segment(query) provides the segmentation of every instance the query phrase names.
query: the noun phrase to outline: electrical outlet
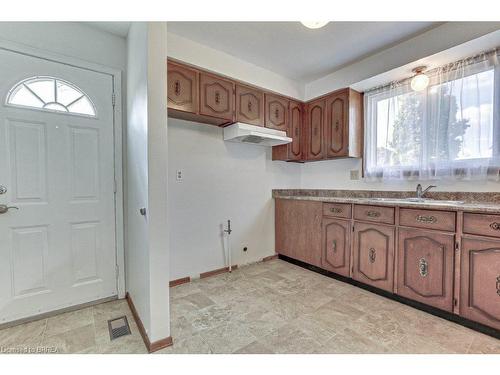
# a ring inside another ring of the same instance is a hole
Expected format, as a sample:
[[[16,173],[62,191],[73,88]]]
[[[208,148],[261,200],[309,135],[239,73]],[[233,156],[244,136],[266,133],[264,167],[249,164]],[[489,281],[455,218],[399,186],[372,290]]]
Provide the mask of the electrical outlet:
[[[177,170],[176,173],[176,181],[178,182],[182,182],[183,178],[183,171],[181,170]]]
[[[350,180],[359,180],[359,170],[350,170]]]

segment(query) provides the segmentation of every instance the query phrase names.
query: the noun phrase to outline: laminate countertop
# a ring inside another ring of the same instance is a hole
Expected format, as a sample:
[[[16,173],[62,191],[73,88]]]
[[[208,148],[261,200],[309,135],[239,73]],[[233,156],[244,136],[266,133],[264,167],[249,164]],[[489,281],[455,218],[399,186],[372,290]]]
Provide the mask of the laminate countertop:
[[[415,197],[415,192],[410,192],[343,190],[273,190],[273,198],[278,199],[284,199],[317,201],[329,203],[349,203],[380,206],[385,206],[409,208],[420,208],[440,210],[446,210],[500,214],[500,193],[492,192],[481,193],[459,192],[436,192],[427,194],[425,200],[414,202],[406,200],[406,198]]]

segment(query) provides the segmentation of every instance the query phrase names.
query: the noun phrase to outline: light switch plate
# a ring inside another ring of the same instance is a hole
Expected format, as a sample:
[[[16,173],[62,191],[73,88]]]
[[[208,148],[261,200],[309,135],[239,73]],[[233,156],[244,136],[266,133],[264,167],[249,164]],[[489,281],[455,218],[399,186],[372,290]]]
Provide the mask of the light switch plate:
[[[350,180],[359,180],[359,170],[350,170]]]

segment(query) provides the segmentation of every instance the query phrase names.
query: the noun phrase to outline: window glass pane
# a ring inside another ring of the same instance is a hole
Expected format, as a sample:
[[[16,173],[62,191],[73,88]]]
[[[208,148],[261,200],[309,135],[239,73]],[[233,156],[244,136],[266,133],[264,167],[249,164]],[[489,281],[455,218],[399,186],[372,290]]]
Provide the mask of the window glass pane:
[[[82,91],[68,83],[58,79],[49,77],[35,77],[37,78],[28,79],[17,84],[10,92],[7,100],[7,104],[23,106],[45,110],[62,112],[92,116],[96,116],[95,108],[91,101]]]
[[[42,108],[44,103],[41,101],[22,84],[15,89],[12,93],[9,99],[10,104],[27,106],[32,107],[38,108]]]
[[[87,97],[82,97],[82,98],[70,105],[68,108],[69,111],[75,113],[93,116],[95,115],[94,109],[91,103],[88,99]]]
[[[68,112],[67,111],[66,107],[58,103],[48,103],[44,108],[46,109],[58,111],[64,112]]]
[[[500,80],[494,76],[500,72],[499,66],[483,63],[475,65],[462,65],[450,70],[444,69],[431,76],[431,85],[425,90],[418,92],[411,90],[409,80],[372,93],[366,93],[366,172],[369,177],[434,179],[443,177],[462,178],[485,177],[486,175],[499,176],[495,168],[500,167],[500,159],[497,135],[499,124],[495,124],[495,111],[499,110],[500,102],[495,103],[495,86]]]
[[[57,81],[57,101],[62,104],[66,106],[82,96],[82,93],[78,91],[64,83],[60,81]]]
[[[423,113],[422,96],[412,92],[377,101],[377,165],[386,165],[399,166],[416,165],[419,161],[421,150],[421,134]]]
[[[30,89],[46,103],[55,102],[55,93],[54,80],[50,79],[38,79],[33,81],[25,83]]]

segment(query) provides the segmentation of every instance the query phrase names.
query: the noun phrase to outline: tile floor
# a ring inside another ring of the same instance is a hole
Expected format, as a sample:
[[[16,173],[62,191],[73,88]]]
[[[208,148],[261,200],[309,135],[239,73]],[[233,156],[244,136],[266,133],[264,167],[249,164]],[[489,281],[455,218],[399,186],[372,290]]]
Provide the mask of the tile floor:
[[[243,267],[230,274],[219,275],[171,288],[171,328],[174,345],[156,353],[495,353],[500,354],[500,341],[439,318],[280,260],[275,260]],[[56,348],[58,353],[146,353],[144,345],[125,301],[119,300],[11,328],[0,330],[0,348],[10,347],[43,346]],[[126,314],[133,334],[110,342],[106,320]]]
[[[16,353],[19,349],[21,354],[25,348],[35,349],[40,348],[46,350],[49,354],[53,352],[58,353],[147,353],[147,351],[128,306],[126,300],[117,300],[71,312],[65,313],[48,318],[0,330],[0,353]],[[110,341],[107,320],[126,315],[131,329],[132,334]]]

